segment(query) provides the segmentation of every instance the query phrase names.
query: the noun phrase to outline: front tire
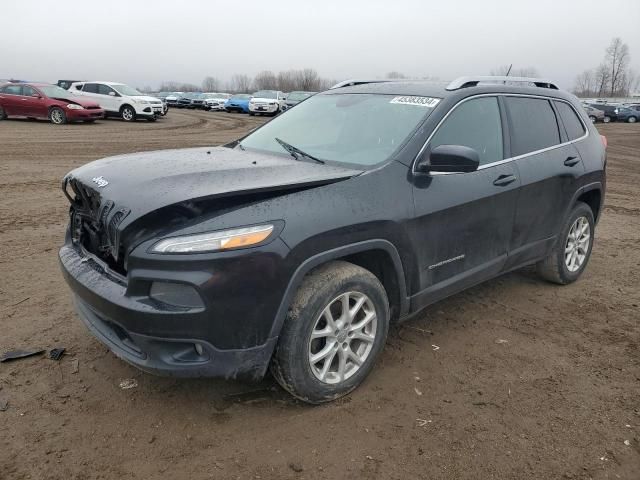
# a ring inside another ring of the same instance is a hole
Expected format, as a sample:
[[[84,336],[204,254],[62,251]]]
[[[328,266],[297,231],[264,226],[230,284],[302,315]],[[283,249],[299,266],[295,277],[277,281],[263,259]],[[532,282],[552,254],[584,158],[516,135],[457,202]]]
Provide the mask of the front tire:
[[[386,341],[390,317],[388,299],[384,288],[375,275],[361,267],[342,261],[335,261],[316,268],[306,276],[288,311],[271,364],[271,372],[280,385],[294,396],[308,403],[317,404],[334,400],[349,393],[362,383],[373,367]]]
[[[606,123],[610,123],[611,121],[611,117],[605,115],[603,119],[603,122]]]
[[[64,110],[58,107],[53,107],[49,112],[49,120],[54,124],[59,125],[67,123],[67,119]]]
[[[592,250],[594,235],[594,217],[591,208],[583,202],[577,202],[567,219],[557,242],[549,256],[536,265],[538,273],[544,279],[557,284],[565,285],[576,281],[580,276],[586,267]]]
[[[632,116],[630,117],[629,117],[627,121],[629,122],[627,123],[636,123],[637,120],[636,117]]]
[[[589,116],[589,118],[591,121],[591,122],[595,124],[596,122],[597,124],[597,117],[593,116]]]
[[[3,120],[7,118],[6,112],[4,110],[0,105],[0,120]]]
[[[121,110],[121,116],[123,120],[128,122],[132,122],[136,120],[136,113],[132,106],[128,106],[130,105],[125,105]]]

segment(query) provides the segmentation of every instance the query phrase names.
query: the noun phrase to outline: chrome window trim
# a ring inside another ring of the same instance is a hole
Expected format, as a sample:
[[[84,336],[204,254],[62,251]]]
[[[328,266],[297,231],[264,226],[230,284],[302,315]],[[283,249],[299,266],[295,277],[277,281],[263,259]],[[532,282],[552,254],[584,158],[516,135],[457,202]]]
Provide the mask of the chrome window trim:
[[[436,126],[414,158],[411,170],[413,174],[424,174],[415,170],[418,158],[422,155],[434,135],[449,116],[458,106],[467,101],[478,98],[487,97],[518,97],[537,98],[552,101],[559,101],[568,104],[576,114],[582,125],[585,130],[585,134],[577,139],[565,142],[528,153],[489,163],[479,166],[477,170],[481,170],[485,169],[549,151],[581,141],[587,138],[590,134],[589,128],[585,124],[583,120],[571,103],[563,99],[548,96],[528,94],[506,93],[489,93],[485,94],[479,94],[467,97],[461,100],[452,107]],[[456,172],[428,172],[427,175],[436,176],[441,175],[460,174]],[[563,120],[558,119],[559,123]]]

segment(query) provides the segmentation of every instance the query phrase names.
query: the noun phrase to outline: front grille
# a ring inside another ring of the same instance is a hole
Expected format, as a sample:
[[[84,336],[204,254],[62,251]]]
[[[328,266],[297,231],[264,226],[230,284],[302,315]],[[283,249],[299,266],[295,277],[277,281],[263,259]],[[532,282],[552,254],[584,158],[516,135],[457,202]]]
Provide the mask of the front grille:
[[[119,227],[131,210],[117,206],[112,200],[103,200],[99,192],[74,179],[64,179],[63,188],[71,202],[71,207],[70,211],[72,240],[74,244],[81,246],[86,250],[102,260],[113,270],[122,275],[126,275],[126,269],[124,263],[123,247],[120,240],[120,232]],[[70,197],[67,190],[68,184],[75,194],[74,198]]]

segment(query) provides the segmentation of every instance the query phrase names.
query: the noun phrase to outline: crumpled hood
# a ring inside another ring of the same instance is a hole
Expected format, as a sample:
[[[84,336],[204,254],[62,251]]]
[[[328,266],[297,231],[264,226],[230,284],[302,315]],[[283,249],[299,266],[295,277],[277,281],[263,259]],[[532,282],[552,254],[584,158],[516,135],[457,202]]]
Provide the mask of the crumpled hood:
[[[198,200],[249,193],[282,190],[330,183],[358,175],[363,171],[295,160],[291,158],[257,153],[222,147],[202,147],[197,148],[144,152],[110,157],[95,161],[71,171],[64,179],[65,186],[72,179],[99,195],[101,208],[110,200],[115,206],[115,210],[121,209],[127,212],[122,227],[143,216],[160,208],[190,200]]]

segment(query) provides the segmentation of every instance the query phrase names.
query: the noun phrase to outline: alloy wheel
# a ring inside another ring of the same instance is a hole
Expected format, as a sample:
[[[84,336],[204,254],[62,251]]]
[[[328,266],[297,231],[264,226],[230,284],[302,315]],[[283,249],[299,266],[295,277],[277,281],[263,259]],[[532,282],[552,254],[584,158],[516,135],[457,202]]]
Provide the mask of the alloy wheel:
[[[567,268],[570,272],[574,272],[580,269],[586,259],[590,243],[590,224],[586,217],[582,216],[577,218],[570,229],[565,245],[565,263]]]
[[[122,112],[122,118],[126,121],[131,121],[133,118],[133,111],[129,108],[124,108]]]
[[[59,109],[55,109],[51,111],[50,118],[53,124],[59,124],[63,123],[64,119],[64,115],[62,111]]]
[[[369,297],[363,293],[350,291],[342,294],[331,301],[323,310],[315,322],[309,342],[308,357],[309,364],[315,377],[323,383],[332,384],[338,384],[354,375],[363,365],[369,356],[373,347],[377,329],[377,316],[373,303]]]

